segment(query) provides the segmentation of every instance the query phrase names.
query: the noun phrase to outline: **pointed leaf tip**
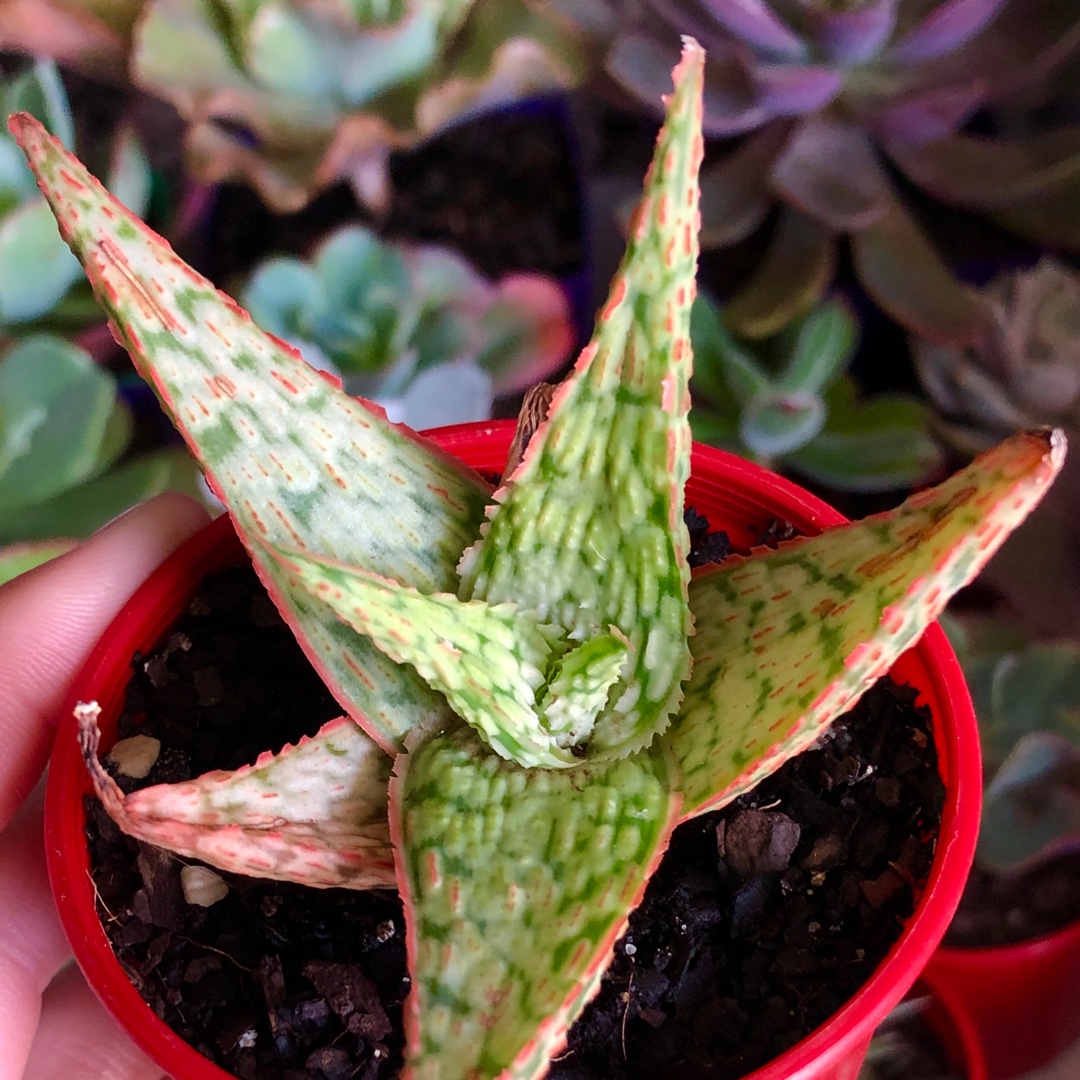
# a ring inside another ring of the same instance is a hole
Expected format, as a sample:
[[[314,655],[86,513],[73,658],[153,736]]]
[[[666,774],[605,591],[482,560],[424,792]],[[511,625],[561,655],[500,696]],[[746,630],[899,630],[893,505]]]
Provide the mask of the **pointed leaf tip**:
[[[776,550],[725,565],[694,580],[689,594],[697,631],[690,644],[695,663],[679,717],[666,737],[681,765],[684,802],[690,815],[718,808],[754,785],[808,745],[910,647],[958,589],[971,580],[1044,495],[1065,460],[1065,434],[1044,430],[1016,435],[937,486],[917,493],[895,510],[791,542]]]
[[[445,706],[412,670],[392,664],[367,640],[344,627],[284,574],[256,541],[261,539],[305,549],[434,591],[457,588],[455,565],[465,547],[475,540],[491,490],[475,472],[404,427],[393,425],[372,405],[352,398],[301,360],[297,352],[255,326],[245,312],[187,265],[30,117],[18,117],[12,124],[66,240],[82,261],[95,292],[143,376],[150,383],[232,516],[274,601],[338,701],[387,751],[396,751],[411,725]],[[422,545],[405,539],[423,535]]]
[[[183,783],[153,785],[125,795],[98,759],[100,707],[93,702],[75,707],[80,748],[96,794],[112,819],[129,835],[182,856],[196,858],[218,868],[246,875],[300,883],[311,887],[392,888],[397,884],[388,823],[388,789],[391,761],[352,721],[342,717],[325,725],[316,735],[274,754],[263,754],[255,763],[232,772],[215,771]]]
[[[689,670],[686,554],[690,546],[683,519],[683,491],[689,471],[690,431],[687,419],[692,355],[688,325],[694,297],[700,223],[698,178],[703,152],[702,125],[703,50],[689,40],[673,76],[674,84],[625,253],[592,338],[569,377],[555,391],[547,415],[532,436],[517,468],[496,497],[496,507],[481,539],[462,557],[460,596],[494,603],[515,602],[583,642],[616,627],[628,640],[631,658],[589,736],[588,757],[617,757],[643,747],[667,725],[681,697],[681,685]],[[590,698],[601,695],[602,678]]]

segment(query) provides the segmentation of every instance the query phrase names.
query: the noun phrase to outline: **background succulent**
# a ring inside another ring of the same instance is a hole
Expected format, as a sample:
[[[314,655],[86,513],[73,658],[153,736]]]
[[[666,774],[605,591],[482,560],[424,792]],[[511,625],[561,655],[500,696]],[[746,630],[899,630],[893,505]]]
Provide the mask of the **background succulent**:
[[[240,299],[259,325],[297,346],[308,363],[342,375],[346,391],[379,401],[394,418],[418,428],[489,418],[495,396],[516,393],[549,375],[568,359],[574,336],[567,299],[557,282],[535,274],[510,275],[494,285],[479,275],[466,260],[449,250],[428,246],[402,246],[384,242],[362,226],[346,226],[324,239],[308,262],[284,257],[272,258],[255,271]]]
[[[920,400],[904,394],[880,394],[861,401],[855,381],[845,373],[858,345],[859,326],[848,306],[836,300],[824,301],[768,340],[737,339],[725,326],[720,309],[702,294],[695,302],[691,326],[695,357],[693,430],[696,438],[754,459],[769,467],[782,468],[838,490],[857,492],[903,490],[926,480],[942,463],[941,454],[928,429],[930,412]]]
[[[972,456],[1016,430],[1054,423],[1073,428],[1080,424],[1080,274],[1053,258],[1043,258],[1035,267],[1002,272],[981,291],[991,318],[987,331],[978,341],[965,347],[948,347],[915,337],[913,345],[919,377],[938,414],[936,429],[945,440],[960,452]]]
[[[518,0],[359,0],[355,3],[318,3],[311,0],[257,0],[253,3],[205,0],[149,0],[135,32],[131,73],[137,84],[174,103],[189,123],[187,146],[191,166],[205,181],[246,178],[275,210],[296,210],[316,191],[341,179],[349,180],[362,200],[377,209],[388,199],[387,155],[390,148],[408,145],[472,111],[511,100],[527,92],[566,84],[577,78],[579,57],[572,37]]]
[[[82,538],[133,504],[169,488],[194,491],[197,473],[189,456],[181,449],[131,455],[133,424],[129,410],[118,395],[115,378],[84,351],[63,339],[48,335],[30,335],[0,355],[0,544],[9,575],[27,568],[27,563],[56,552],[52,541]]]
[[[761,266],[728,305],[730,324],[751,336],[768,336],[810,305],[832,279],[840,237],[849,237],[855,269],[864,286],[890,315],[936,341],[972,341],[983,321],[978,299],[951,274],[924,233],[892,173],[946,204],[986,212],[1008,228],[1047,247],[1076,250],[1080,244],[1080,131],[1072,125],[1007,139],[964,129],[969,119],[1046,75],[1080,45],[1080,8],[1061,0],[755,0],[641,0],[535,0],[539,10],[562,13],[599,43],[604,71],[652,110],[680,33],[697,34],[711,50],[705,105],[705,132],[719,139],[746,136],[705,170],[702,183],[703,244],[724,247],[757,231],[776,204],[780,207]]]
[[[1080,644],[1067,641],[1050,643],[1025,640],[1014,623],[993,619],[949,619],[947,626],[965,671],[977,714],[984,759],[984,803],[977,858],[980,864],[999,873],[1023,870],[1066,849],[1080,846]]]
[[[688,40],[627,253],[591,340],[511,476],[496,493],[476,473],[342,390],[256,326],[103,191],[85,170],[26,116],[12,121],[113,322],[201,461],[287,622],[350,716],[251,768],[123,795],[97,760],[96,704],[78,707],[84,757],[108,812],[141,838],[251,872],[318,885],[389,886],[396,871],[409,927],[408,1071],[417,1078],[539,1077],[594,990],[626,921],[677,822],[726,803],[804,748],[904,651],[1044,492],[1063,462],[1064,443],[1058,434],[1021,435],[898,510],[690,577],[683,498],[690,469],[689,324],[694,285],[703,53]]]
[[[0,340],[44,322],[56,328],[75,329],[104,318],[87,290],[80,265],[62,240],[46,201],[39,192],[33,176],[15,142],[6,131],[0,134]],[[39,119],[65,146],[74,147],[74,129],[68,99],[54,62],[42,59],[0,83],[0,114],[25,110]],[[121,198],[145,215],[150,195],[150,171],[141,149],[133,134],[126,129],[117,134],[106,184]]]
[[[143,0],[0,0],[0,49],[16,50],[28,55],[47,56],[86,72],[114,79],[122,78],[124,72],[134,23],[143,5]]]

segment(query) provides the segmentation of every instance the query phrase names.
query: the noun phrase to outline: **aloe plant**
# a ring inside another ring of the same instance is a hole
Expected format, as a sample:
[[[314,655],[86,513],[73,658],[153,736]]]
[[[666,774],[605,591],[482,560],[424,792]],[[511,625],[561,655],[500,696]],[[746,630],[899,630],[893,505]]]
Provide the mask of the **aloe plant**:
[[[1020,436],[897,511],[689,577],[683,508],[691,445],[687,416],[692,355],[688,336],[697,250],[703,51],[687,41],[629,245],[591,341],[497,492],[472,471],[313,370],[175,257],[30,118],[11,121],[64,230],[138,365],[170,410],[230,513],[269,592],[347,714],[310,739],[238,771],[123,795],[97,762],[96,704],[78,707],[85,759],[103,803],[127,832],[228,868],[317,885],[398,886],[406,905],[412,990],[406,1007],[407,1075],[444,1078],[540,1075],[599,981],[616,939],[678,822],[724,804],[804,748],[904,650],[1041,496],[1061,465],[1065,442],[1058,432]]]
[[[519,392],[549,375],[567,360],[574,337],[568,302],[558,282],[538,274],[513,274],[496,283],[487,282],[465,259],[451,250],[430,246],[409,246],[383,242],[362,226],[344,226],[322,240],[308,262],[283,256],[272,258],[257,268],[239,298],[258,325],[296,346],[311,365],[343,376],[345,391],[379,401],[393,418],[419,428],[490,418],[494,398]]]
[[[925,481],[940,466],[943,456],[929,432],[930,410],[919,400],[902,393],[877,394],[862,401],[855,382],[846,371],[858,345],[859,325],[852,311],[839,300],[826,300],[765,342],[739,338],[726,327],[721,310],[702,294],[695,302],[691,322],[691,337],[695,359],[693,429],[695,438],[841,491],[869,492],[905,489]]]
[[[82,349],[58,337],[40,334],[25,337],[0,356],[0,559],[5,567],[0,576],[12,576],[59,550],[53,541],[80,539],[132,505],[166,489],[196,490],[196,471],[190,457],[181,449],[131,455],[132,418],[118,391],[115,378]]]
[[[889,315],[930,339],[961,345],[977,340],[985,318],[977,297],[948,268],[893,175],[897,172],[933,200],[984,214],[1040,246],[1063,251],[1080,251],[1080,129],[1074,123],[1006,138],[966,128],[976,113],[1012,102],[1080,49],[1080,13],[1070,0],[850,0],[532,0],[538,11],[563,13],[595,41],[605,73],[648,108],[654,110],[680,33],[697,35],[711,48],[705,100],[705,132],[719,140],[742,139],[714,157],[702,180],[703,244],[724,248],[753,234],[777,211],[764,258],[728,307],[732,325],[747,335],[766,337],[812,305],[830,284],[843,241],[847,243],[859,281]]]
[[[12,137],[0,133],[0,339],[48,318],[70,330],[102,318],[100,310],[74,286],[83,279],[80,264],[61,239],[53,217]],[[40,58],[26,69],[0,83],[0,115],[23,110],[30,112],[69,148],[74,145],[74,128],[67,96],[54,62]],[[149,195],[149,168],[133,133],[123,130],[115,145],[107,186],[139,214],[145,213]]]

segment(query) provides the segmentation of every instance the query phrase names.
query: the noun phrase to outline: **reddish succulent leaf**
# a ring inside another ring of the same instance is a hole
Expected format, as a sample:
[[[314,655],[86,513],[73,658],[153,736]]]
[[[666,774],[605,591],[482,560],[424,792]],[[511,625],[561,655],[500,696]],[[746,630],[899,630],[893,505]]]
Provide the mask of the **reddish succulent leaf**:
[[[918,493],[896,510],[790,543],[695,578],[690,593],[698,631],[691,642],[695,664],[680,717],[666,738],[681,766],[686,814],[692,815],[724,805],[805,748],[919,637],[956,590],[971,580],[1007,536],[1039,502],[1064,461],[1065,439],[1060,431],[1015,436],[935,488]]]
[[[913,75],[914,86],[928,89],[936,86],[984,83],[988,102],[1004,101],[1037,82],[1073,53],[1080,42],[1080,11],[1075,4],[1052,0],[1013,0],[999,8],[989,31],[973,34],[966,43],[918,64],[897,58],[895,71]],[[976,7],[978,0],[970,0]]]
[[[973,83],[939,87],[898,98],[873,118],[872,127],[877,137],[897,148],[908,146],[918,148],[950,136],[964,125],[985,101],[985,89],[981,81]]]
[[[891,37],[896,25],[898,0],[871,0],[864,5],[843,10],[829,10],[822,7],[814,7],[807,13],[814,26],[814,42],[832,59],[843,64],[865,63],[875,57]]]
[[[974,340],[986,324],[987,310],[975,291],[962,284],[943,263],[915,221],[899,202],[893,202],[883,218],[852,236],[852,254],[860,282],[887,313],[904,326],[929,340],[944,344],[964,345]]]
[[[890,184],[879,162],[876,151],[863,130],[853,124],[819,115],[802,121],[783,152],[778,156],[770,175],[770,185],[779,196],[808,215],[819,219],[837,231],[844,232],[864,228],[881,217],[888,207]]]
[[[762,64],[755,66],[754,73],[760,100],[771,116],[799,116],[823,110],[843,90],[844,78],[841,73],[825,65]]]
[[[1080,126],[1068,126],[1025,138],[1009,140],[985,138],[966,134],[954,135],[923,147],[887,146],[888,152],[898,166],[914,183],[944,202],[981,209],[994,209],[1009,206],[1043,194],[1049,190],[1070,185],[1073,193],[1080,174]]]
[[[749,236],[765,219],[774,202],[774,197],[767,187],[766,178],[771,165],[787,138],[788,125],[779,120],[750,135],[734,150],[719,162],[704,169],[700,178],[701,247],[707,249],[732,245]]]
[[[178,425],[247,542],[258,570],[306,651],[344,707],[387,749],[395,749],[412,725],[443,703],[411,670],[399,668],[295,586],[253,538],[302,548],[425,588],[453,589],[455,563],[462,549],[475,539],[489,490],[480,477],[404,428],[393,426],[373,406],[344,395],[339,385],[307,366],[292,349],[256,328],[244,312],[178,259],[169,247],[119,204],[30,117],[21,114],[10,122],[58,219],[64,236],[83,262],[99,300],[111,316],[115,331]]]
[[[666,846],[680,806],[670,787],[669,764],[663,753],[588,764],[570,771],[524,770],[489,753],[466,728],[452,735],[432,738],[399,757],[391,787],[391,826],[398,850],[403,851],[401,893],[405,900],[412,993],[406,1004],[407,1076],[417,1080],[531,1080],[544,1074],[572,1022],[596,990],[614,944]]]
[[[78,706],[80,746],[97,795],[112,818],[126,834],[186,857],[198,858],[218,868],[251,876],[296,882],[314,887],[393,888],[396,881],[387,816],[387,798],[391,759],[351,721],[344,717],[326,724],[317,735],[233,772],[209,772],[189,782],[154,785],[125,796],[98,760],[97,704]]]
[[[666,726],[681,697],[680,684],[688,672],[686,587],[688,539],[683,518],[683,490],[688,473],[690,434],[687,419],[691,357],[689,326],[697,259],[697,177],[702,155],[701,96],[704,56],[697,44],[687,43],[674,77],[676,82],[624,258],[593,336],[570,375],[556,390],[546,419],[533,436],[520,464],[498,492],[481,540],[462,557],[460,596],[494,603],[515,602],[538,619],[560,626],[575,640],[586,640],[614,626],[628,638],[632,654],[626,675],[612,690],[612,703],[597,720],[588,743],[590,755],[624,754],[645,745]]]
[[[764,51],[793,59],[803,56],[807,50],[806,45],[796,33],[781,20],[766,0],[704,0],[704,5],[712,17],[736,37],[756,46]]]
[[[942,0],[889,50],[889,58],[905,64],[915,63],[946,56],[979,34],[993,22],[1007,0]]]
[[[743,337],[764,338],[772,336],[819,301],[833,279],[837,255],[837,239],[827,225],[792,208],[785,208],[781,214],[763,261],[753,275],[729,301],[724,312],[724,322]]]

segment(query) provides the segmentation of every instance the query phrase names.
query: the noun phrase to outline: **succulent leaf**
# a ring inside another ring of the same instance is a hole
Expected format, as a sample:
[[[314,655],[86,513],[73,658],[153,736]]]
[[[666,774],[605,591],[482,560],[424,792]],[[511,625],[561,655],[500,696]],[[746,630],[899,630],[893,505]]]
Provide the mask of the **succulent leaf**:
[[[87,537],[128,508],[166,491],[183,491],[196,498],[201,496],[197,467],[185,450],[176,448],[133,457],[108,471],[62,492],[43,502],[21,506],[17,513],[0,515],[0,543],[18,540],[37,541],[59,536]]]
[[[1069,126],[1014,140],[997,140],[966,134],[953,135],[919,148],[889,147],[890,155],[908,177],[944,202],[995,210],[1074,183],[1080,178],[1080,126]]]
[[[690,643],[695,663],[679,719],[666,738],[681,766],[685,813],[690,816],[724,805],[807,746],[911,645],[943,608],[949,597],[977,573],[1011,530],[1037,504],[1064,461],[1064,438],[1059,431],[1017,435],[935,488],[915,495],[896,510],[832,529],[818,537],[797,540],[694,578],[690,594],[697,630]]]
[[[915,63],[947,55],[983,31],[996,17],[1008,0],[943,0],[934,9],[930,10],[920,22],[903,35],[889,51],[890,58],[901,63]]]
[[[426,594],[358,568],[336,565],[289,550],[277,550],[275,554],[303,586],[358,632],[368,637],[395,663],[412,665],[427,684],[445,695],[455,712],[473,726],[499,755],[524,766],[565,767],[579,763],[569,752],[560,750],[551,734],[544,729],[536,710],[536,697],[545,684],[549,659],[561,636],[556,627],[540,623],[511,603],[491,605],[481,601],[461,601],[453,593]]]
[[[974,341],[986,326],[987,311],[973,290],[960,282],[943,262],[913,218],[899,202],[894,202],[885,216],[852,237],[852,254],[860,280],[879,305],[897,321],[932,341],[962,345]]]
[[[343,717],[328,723],[315,735],[275,754],[265,753],[253,764],[232,772],[209,772],[189,782],[153,785],[125,795],[97,758],[99,734],[97,727],[98,705],[92,703],[77,706],[82,751],[96,794],[113,818],[128,835],[228,871],[317,887],[392,888],[395,884],[394,858],[388,823],[387,798],[391,759],[349,719]]]
[[[814,117],[804,120],[773,165],[770,176],[771,185],[792,205],[840,232],[859,230],[879,219],[886,210],[889,198],[889,182],[879,162],[871,140],[856,124],[828,117]]]
[[[489,753],[466,728],[450,736],[431,738],[398,758],[391,790],[391,822],[399,850],[404,851],[401,888],[406,901],[413,994],[406,1006],[407,1074],[415,1080],[496,1077],[531,1080],[544,1074],[570,1024],[597,988],[613,946],[668,841],[678,808],[664,755],[640,755],[612,762],[587,763],[575,770],[523,770]]]
[[[858,399],[853,381],[846,376],[830,388],[824,397],[828,413],[827,427],[813,441],[792,452],[784,461],[793,471],[836,490],[859,492],[904,491],[924,483],[940,469],[943,461],[942,451],[931,433],[931,414],[925,403],[916,398],[899,394],[881,394],[863,401]]]
[[[298,588],[253,538],[305,549],[434,591],[453,588],[456,557],[475,537],[489,489],[472,471],[415,437],[304,364],[293,350],[256,328],[242,311],[176,257],[170,248],[106,193],[99,183],[25,114],[10,121],[68,240],[82,260],[99,299],[138,366],[170,412],[249,545],[254,562],[309,655],[345,708],[387,749],[396,749],[413,723],[444,705],[411,670],[397,667]],[[295,424],[306,413],[312,423]]]
[[[97,367],[87,353],[69,342],[47,335],[34,335],[19,342],[0,361],[0,516],[14,515],[23,507],[52,497],[89,477],[95,470],[114,410],[115,386],[111,376]]]
[[[481,539],[461,559],[461,597],[497,603],[513,601],[582,641],[615,625],[632,644],[631,669],[613,693],[614,703],[597,719],[589,744],[590,754],[624,754],[645,745],[666,725],[681,696],[680,684],[687,674],[689,618],[685,600],[688,540],[683,521],[683,490],[688,471],[689,327],[697,254],[697,175],[703,150],[699,132],[703,53],[689,42],[675,74],[675,86],[626,253],[594,335],[568,379],[555,392],[547,418],[531,440],[522,461],[495,496],[496,505]]]
[[[843,64],[862,64],[876,57],[892,36],[896,26],[899,0],[871,0],[863,4],[835,9],[814,8],[808,13],[814,26],[814,41],[824,49],[829,58]]]
[[[702,221],[700,241],[703,248],[723,247],[737,243],[752,234],[765,220],[772,206],[773,199],[767,185],[767,176],[788,135],[786,126],[778,123],[748,135],[741,145],[720,161],[703,169],[701,176],[700,206]]]
[[[822,222],[792,207],[785,207],[781,213],[763,261],[750,278],[730,300],[725,311],[725,320],[731,328],[747,338],[765,338],[777,333],[798,316],[808,311],[822,296],[834,276],[837,257],[837,239]]]
[[[765,51],[795,59],[802,58],[806,52],[805,43],[777,14],[766,0],[709,0],[708,8],[714,18],[736,36],[754,44]]]
[[[1023,737],[989,783],[984,793],[983,811],[976,857],[981,865],[999,873],[1020,871],[1067,848],[1075,849],[1080,839],[1080,745],[1052,731],[1035,731]]]
[[[782,390],[820,392],[833,384],[850,362],[858,341],[860,327],[850,309],[839,301],[826,301],[809,313],[799,326],[790,357],[775,380],[775,385]]]

